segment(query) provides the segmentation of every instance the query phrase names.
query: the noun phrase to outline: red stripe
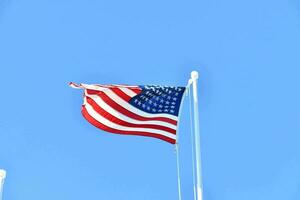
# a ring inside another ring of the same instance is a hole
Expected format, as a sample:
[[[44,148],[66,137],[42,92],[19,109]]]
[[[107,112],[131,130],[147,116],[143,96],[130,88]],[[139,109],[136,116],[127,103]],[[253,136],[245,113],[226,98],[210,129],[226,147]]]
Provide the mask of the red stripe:
[[[116,93],[120,91],[122,96],[123,95],[130,97],[128,98],[130,99],[125,101],[129,101],[131,98],[130,96],[123,92],[120,88],[123,88],[118,86],[113,86],[111,87],[107,87],[112,90]],[[125,88],[129,90],[130,90],[136,94],[140,94],[142,90],[143,89],[141,89],[137,87],[122,87]]]
[[[151,137],[157,138],[163,140],[172,144],[175,144],[176,141],[175,140],[165,136],[157,134],[145,132],[135,131],[127,131],[115,129],[107,126],[96,120],[91,116],[90,116],[85,107],[86,106],[82,106],[82,114],[87,121],[98,128],[112,133],[130,135],[135,135]]]
[[[125,93],[120,89],[116,87],[114,88],[110,88],[111,92],[112,91],[116,94],[121,98],[127,102],[130,102],[128,101],[132,98],[130,96]]]
[[[161,130],[174,134],[176,134],[176,130],[163,126],[159,125],[145,124],[136,124],[130,123],[126,121],[120,119],[112,115],[97,104],[92,98],[86,96],[88,104],[93,107],[94,110],[100,115],[108,120],[120,125],[130,127],[145,128],[149,128]]]
[[[154,120],[166,122],[175,125],[177,125],[177,121],[169,118],[163,117],[144,117],[130,111],[121,106],[108,96],[103,92],[99,91],[95,92],[95,90],[86,90],[88,94],[93,94],[98,96],[109,105],[116,110],[121,113],[131,118],[142,121],[149,121]]]
[[[98,90],[86,89],[85,90],[88,94],[93,95],[101,94],[102,92]]]
[[[142,89],[138,88],[127,88],[129,89],[134,92],[134,93],[139,94],[141,93]]]
[[[137,86],[123,85],[115,85],[111,84],[105,85],[97,84],[93,84],[100,87],[109,88],[123,88],[121,87],[129,89],[133,89],[137,91],[141,91],[142,89]]]
[[[109,89],[113,91],[117,94],[123,99],[128,102],[131,98],[131,97],[120,89],[121,87],[110,85],[99,85],[99,84],[96,86],[103,87]],[[141,93],[142,90],[139,88],[137,88],[123,87],[130,90],[133,92],[137,95],[137,94]],[[98,90],[96,90],[98,92],[100,91]],[[87,90],[91,90],[92,89],[89,89]],[[95,90],[93,90],[94,92]]]

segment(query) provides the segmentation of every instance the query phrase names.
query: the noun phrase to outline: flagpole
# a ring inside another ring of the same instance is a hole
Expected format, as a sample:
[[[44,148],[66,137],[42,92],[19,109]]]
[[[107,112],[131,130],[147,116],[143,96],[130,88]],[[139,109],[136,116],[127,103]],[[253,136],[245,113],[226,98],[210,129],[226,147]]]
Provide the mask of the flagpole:
[[[4,182],[6,175],[6,171],[1,169],[0,170],[0,200],[2,200],[3,188]]]
[[[178,192],[178,199],[181,200],[182,200],[181,187],[180,171],[180,165],[179,150],[179,146],[177,142],[175,145],[176,156],[177,172],[177,176]]]
[[[202,187],[202,183],[201,164],[201,160],[200,141],[200,135],[199,120],[198,101],[198,94],[197,85],[199,76],[197,71],[192,71],[191,74],[191,79],[193,82],[193,91],[194,115],[194,136],[195,148],[196,174],[196,188],[197,200],[203,200],[203,196],[202,191],[203,191]]]
[[[188,90],[189,102],[189,110],[190,118],[189,116],[190,122],[190,133],[191,141],[192,159],[192,166],[193,184],[193,200],[197,200],[196,189],[196,182],[195,173],[196,175],[195,168],[195,151],[194,132],[193,123],[192,118],[193,120],[192,99],[191,86],[193,82],[193,80],[191,79],[189,79],[188,86],[187,85]]]

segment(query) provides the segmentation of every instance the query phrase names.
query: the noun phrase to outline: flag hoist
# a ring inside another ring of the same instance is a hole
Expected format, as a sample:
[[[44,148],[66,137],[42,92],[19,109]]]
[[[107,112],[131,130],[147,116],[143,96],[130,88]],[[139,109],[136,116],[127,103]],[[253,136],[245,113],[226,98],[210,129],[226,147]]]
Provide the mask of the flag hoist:
[[[152,85],[124,85],[108,84],[104,85],[100,84],[80,84],[70,83],[71,87],[84,90],[84,99],[81,112],[84,118],[90,123],[96,127],[105,131],[117,134],[128,135],[135,135],[151,137],[163,140],[171,144],[175,144],[176,150],[177,164],[178,182],[179,200],[181,200],[180,175],[180,168],[178,146],[178,125],[181,106],[183,100],[186,92],[190,90],[191,84],[193,88],[193,111],[193,115],[194,121],[192,129],[194,130],[193,149],[193,172],[196,176],[194,191],[197,200],[202,200],[201,164],[200,147],[199,117],[198,110],[198,101],[197,88],[198,72],[193,71],[187,87]]]

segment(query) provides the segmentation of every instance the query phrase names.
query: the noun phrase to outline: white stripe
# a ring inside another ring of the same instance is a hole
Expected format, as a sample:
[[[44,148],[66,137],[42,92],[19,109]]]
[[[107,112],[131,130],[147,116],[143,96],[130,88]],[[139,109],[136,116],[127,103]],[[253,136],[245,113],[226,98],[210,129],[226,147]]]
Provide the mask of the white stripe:
[[[93,90],[102,91],[109,88],[113,87],[117,87],[123,91],[124,92],[131,97],[135,96],[137,93],[127,88],[138,89],[142,90],[137,86],[133,86],[117,85],[110,85],[94,84],[80,84],[78,87],[76,84],[72,83],[69,85],[74,88],[80,88],[89,89]]]
[[[138,87],[140,86],[128,85],[112,84],[108,85],[98,84],[77,84],[72,82],[68,84],[70,85],[68,86],[75,88],[91,89],[96,90],[102,90],[104,88],[108,88],[112,86],[115,87],[126,88],[137,89],[142,90],[142,89]]]
[[[86,104],[85,107],[87,111],[94,119],[108,127],[124,131],[137,131],[151,133],[159,135],[162,135],[172,139],[176,140],[176,135],[170,133],[165,131],[155,129],[145,128],[138,128],[122,126],[114,123],[105,118],[100,115],[88,104]]]
[[[102,91],[108,88],[98,86],[96,85],[83,84],[79,84],[83,87],[81,88],[89,89],[93,90]]]
[[[105,90],[102,91],[117,103],[121,106],[132,112],[145,117],[160,117],[169,118],[177,121],[178,117],[173,115],[168,114],[152,113],[147,113],[141,110],[136,108],[125,101],[113,92],[112,90],[109,89]]]
[[[99,87],[109,88],[112,87],[117,87],[120,88],[118,87],[126,88],[139,89],[142,90],[138,87],[140,86],[129,85],[125,85],[115,84],[105,84],[107,85],[99,84],[93,84],[91,85],[95,85]]]
[[[82,87],[79,87],[81,86],[76,84],[72,82],[68,84],[70,85],[69,86],[76,89],[82,89]]]
[[[129,117],[117,111],[110,106],[98,96],[96,95],[90,95],[85,92],[85,96],[87,96],[91,98],[103,109],[115,117],[124,121],[135,124],[144,124],[155,125],[159,125],[170,128],[176,130],[177,126],[166,122],[156,120],[144,121],[137,120]]]
[[[137,95],[138,94],[133,91],[127,88],[122,87],[118,88],[121,90],[126,94],[132,98],[133,97]]]
[[[137,88],[138,90],[139,86],[129,85],[116,84],[113,84],[111,85],[120,87],[133,88]]]

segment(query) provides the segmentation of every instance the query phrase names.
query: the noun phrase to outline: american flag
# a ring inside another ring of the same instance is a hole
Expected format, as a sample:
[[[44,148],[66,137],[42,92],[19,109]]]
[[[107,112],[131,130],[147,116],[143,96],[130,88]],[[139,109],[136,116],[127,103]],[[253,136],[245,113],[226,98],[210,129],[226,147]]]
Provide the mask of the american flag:
[[[84,102],[82,106],[82,114],[87,121],[98,128],[108,132],[127,135],[137,135],[158,138],[173,144],[176,144],[176,136],[179,110],[182,98],[185,91],[185,87],[176,87],[151,85],[139,86],[117,85],[84,84],[76,84],[71,82],[69,86],[79,89],[79,88],[84,89]]]

